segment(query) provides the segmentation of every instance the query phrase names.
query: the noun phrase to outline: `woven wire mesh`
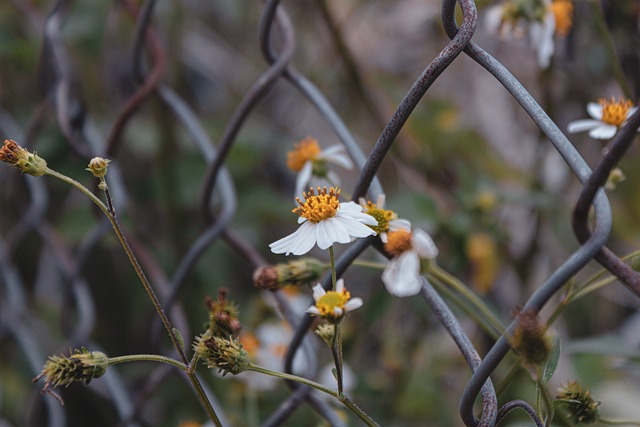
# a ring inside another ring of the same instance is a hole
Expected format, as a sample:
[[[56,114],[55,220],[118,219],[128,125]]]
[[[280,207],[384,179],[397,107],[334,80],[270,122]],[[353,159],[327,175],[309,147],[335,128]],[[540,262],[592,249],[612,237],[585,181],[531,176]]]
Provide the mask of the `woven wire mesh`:
[[[1,134],[43,154],[49,162],[79,180],[89,157],[110,157],[109,184],[131,244],[175,326],[188,341],[206,317],[201,300],[223,285],[240,301],[248,323],[258,324],[266,309],[251,300],[260,292],[251,287],[251,270],[278,260],[266,250],[268,243],[287,230],[293,180],[281,159],[290,142],[312,130],[343,145],[356,167],[348,194],[354,200],[398,193],[397,202],[410,208],[455,184],[459,170],[444,162],[459,152],[444,150],[439,159],[409,165],[413,153],[432,143],[419,134],[420,122],[427,120],[420,110],[435,82],[454,76],[436,92],[442,97],[460,81],[491,76],[539,129],[539,153],[557,152],[576,179],[565,178],[576,197],[572,213],[565,209],[563,222],[572,221],[574,237],[567,252],[552,246],[572,236],[564,229],[554,241],[531,238],[528,254],[539,263],[543,254],[561,258],[539,278],[524,255],[519,261],[530,277],[520,277],[522,311],[540,312],[593,260],[617,278],[634,308],[640,295],[640,276],[607,247],[612,227],[612,207],[602,187],[629,148],[640,124],[640,110],[631,116],[592,167],[518,79],[473,40],[479,23],[474,0],[443,0],[439,17],[431,20],[451,38],[439,47],[399,102],[386,101],[366,75],[367,60],[359,52],[368,49],[405,72],[414,72],[416,56],[425,52],[406,41],[394,51],[376,51],[376,39],[350,50],[335,10],[341,7],[322,0],[288,5],[277,1],[164,4],[153,0],[86,3],[61,0],[42,6],[16,0],[0,6],[9,40],[22,40],[31,56],[22,63],[4,65],[32,73],[9,72],[17,87],[33,90],[21,100],[13,81],[5,80],[0,125]],[[123,352],[170,353],[160,327],[123,256],[110,236],[110,224],[74,192],[59,185],[3,168],[0,219],[1,326],[4,423],[58,426],[87,424],[94,416],[95,425],[171,425],[188,418],[201,418],[200,409],[174,368],[114,369],[88,389],[71,388],[64,395],[68,407],[38,395],[38,388],[29,384],[13,395],[9,383],[25,379],[19,374],[8,375],[13,364],[35,377],[47,355],[81,347],[104,350],[111,355]],[[434,316],[422,307],[406,318],[387,305],[391,326],[403,329],[398,339],[427,334],[420,328],[439,328],[449,334],[469,368],[462,387],[456,390],[460,403],[447,402],[446,423],[493,426],[515,408],[523,408],[535,424],[542,425],[534,409],[522,399],[500,399],[490,378],[508,356],[515,320],[495,340],[475,330],[472,340],[460,324],[466,316],[446,300],[447,293],[424,278],[421,296]],[[346,425],[329,404],[307,387],[286,383],[291,391],[259,418],[261,425],[303,424],[310,410],[332,425]],[[318,375],[319,357],[310,337],[311,315],[299,316],[285,292],[275,291],[268,295],[294,331],[283,359],[283,371],[292,372],[295,355],[306,353],[308,377]],[[225,407],[241,387],[217,378],[206,378],[207,391],[224,425],[243,425],[252,412],[230,413]],[[374,238],[358,240],[337,254],[337,277],[347,274],[363,254],[382,250]],[[373,339],[364,321],[350,331],[361,360],[385,347],[384,338]],[[362,406],[391,425],[407,408],[392,414],[382,403],[383,392]],[[541,217],[524,216],[534,236],[542,235]],[[372,326],[384,332],[385,304],[378,314],[369,314]],[[509,320],[506,301],[496,289],[491,302],[505,311],[500,318]],[[404,8],[414,13],[439,7],[434,0]],[[371,20],[384,31],[384,24],[397,18],[390,14]],[[397,425],[445,421],[406,418]],[[461,136],[462,142],[478,143],[473,132]],[[329,274],[321,281],[326,289],[332,285]],[[463,167],[475,154],[459,157]],[[325,64],[328,50],[337,65]],[[395,162],[398,178],[386,171]],[[496,152],[497,164],[510,161]],[[353,9],[369,17],[366,6]],[[358,281],[380,282],[366,275]],[[411,66],[402,67],[403,52]],[[477,335],[490,342],[479,346]],[[4,409],[15,401],[17,411]],[[184,392],[172,396],[172,386]],[[383,14],[383,6],[371,10]]]

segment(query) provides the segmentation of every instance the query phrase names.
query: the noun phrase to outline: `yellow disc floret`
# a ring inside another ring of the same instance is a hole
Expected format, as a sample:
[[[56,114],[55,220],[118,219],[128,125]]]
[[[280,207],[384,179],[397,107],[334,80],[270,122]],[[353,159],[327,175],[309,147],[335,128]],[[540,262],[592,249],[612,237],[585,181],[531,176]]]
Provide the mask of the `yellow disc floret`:
[[[567,36],[573,25],[573,3],[569,0],[555,0],[551,5],[551,10],[555,19],[555,33],[563,37]]]
[[[303,203],[299,198],[295,198],[300,205],[291,211],[312,222],[315,223],[322,221],[335,216],[339,208],[339,204],[338,197],[341,191],[332,187],[327,191],[326,186],[322,190],[318,187],[318,193],[316,196],[314,189],[310,188],[309,192],[303,193],[305,200]]]
[[[597,102],[603,107],[602,122],[619,127],[626,119],[630,109],[634,104],[630,101],[625,99],[621,99],[617,101],[612,97],[609,101],[601,99]]]
[[[399,255],[406,251],[412,249],[411,232],[404,230],[398,230],[396,231],[392,231],[387,234],[388,241],[385,243],[384,248],[390,255],[395,256]]]
[[[340,292],[334,291],[329,291],[318,299],[315,304],[322,317],[341,317],[344,312],[344,306],[351,297],[350,292],[345,289]],[[339,314],[336,313],[336,308],[338,308]]]
[[[368,226],[379,234],[383,232],[387,232],[389,229],[389,222],[397,218],[397,214],[390,210],[381,209],[375,204],[370,201],[367,201],[364,207],[364,213],[374,217],[379,223],[375,226]]]
[[[307,137],[295,145],[293,150],[289,151],[287,155],[287,165],[293,172],[299,172],[307,161],[313,160],[317,158],[321,151],[321,149],[317,141],[311,137]]]

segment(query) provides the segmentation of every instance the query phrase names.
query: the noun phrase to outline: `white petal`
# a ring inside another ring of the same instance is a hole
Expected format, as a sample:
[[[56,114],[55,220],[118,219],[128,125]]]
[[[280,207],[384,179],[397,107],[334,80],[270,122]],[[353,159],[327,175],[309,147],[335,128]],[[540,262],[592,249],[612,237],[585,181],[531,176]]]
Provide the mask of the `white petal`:
[[[617,132],[617,127],[612,125],[604,124],[600,124],[602,125],[593,129],[589,132],[589,136],[595,139],[599,139],[603,140],[612,138]]]
[[[602,125],[602,122],[598,120],[588,119],[583,119],[570,122],[567,129],[569,133],[575,133],[593,129],[598,126]]]
[[[376,206],[379,209],[384,209],[386,198],[385,194],[380,194],[377,199]]]
[[[626,119],[630,118],[638,109],[638,107],[630,107],[626,117]]]
[[[388,237],[387,232],[381,232],[379,235],[381,241],[386,244],[387,242],[388,244]]]
[[[361,197],[358,199],[358,203],[363,209],[367,206],[367,202],[365,198]]]
[[[333,220],[340,221],[342,225],[348,230],[348,234],[353,237],[360,238],[371,236],[377,234],[374,230],[360,222],[348,217],[342,217],[336,216]]]
[[[315,224],[309,222],[305,222],[292,234],[270,244],[269,246],[273,253],[279,254],[282,253],[298,255],[304,254],[310,251],[316,243],[315,230]]]
[[[351,242],[351,236],[348,229],[340,218],[333,217],[326,220],[334,229],[336,235],[335,242],[345,244]]]
[[[324,250],[328,248],[338,241],[337,233],[335,228],[329,220],[324,220],[317,223],[316,228],[316,238],[318,246],[320,249]]]
[[[344,313],[343,309],[342,309],[338,307],[334,307],[333,310],[334,316],[337,317],[341,317]]]
[[[354,310],[363,306],[363,300],[358,297],[357,297],[349,299],[343,306],[345,312],[349,312]]]
[[[603,107],[599,103],[591,102],[589,104],[588,102],[586,109],[589,115],[590,116],[594,119],[598,120],[599,121],[602,119],[603,115]]]
[[[382,278],[387,290],[391,295],[399,297],[406,297],[418,294],[422,286],[419,274],[419,258],[417,253],[413,251],[407,251],[392,260],[391,260],[385,269],[382,274]]]
[[[389,222],[389,231],[396,231],[403,230],[408,232],[411,231],[411,224],[408,220],[402,219],[396,219]]]
[[[340,206],[339,211],[351,213],[360,213],[363,211],[363,207],[358,204],[354,202],[350,201],[351,202],[346,202],[340,203]]]
[[[412,233],[412,245],[420,257],[428,259],[436,258],[439,252],[437,247],[431,236],[426,232],[420,229],[415,229]]]
[[[327,293],[326,292],[323,287],[320,283],[318,283],[312,288],[313,292],[313,297],[316,302],[323,296]]]
[[[530,25],[529,31],[530,39],[537,52],[537,57],[539,66],[544,69],[548,68],[555,46],[554,41],[555,19],[553,13],[547,13],[542,23],[535,22]]]
[[[345,152],[343,145],[334,145],[329,147],[328,147],[322,151],[320,157],[324,159],[329,162],[336,164],[346,169],[352,169],[353,165],[349,157]]]
[[[344,279],[338,279],[336,282],[336,292],[343,292],[344,290]]]
[[[319,316],[321,315],[321,313],[316,306],[311,306],[305,311],[308,313]]]
[[[313,171],[313,165],[312,161],[307,161],[303,166],[299,172],[296,178],[296,182],[295,189],[294,198],[303,198],[303,192],[308,190],[307,187],[311,179]]]

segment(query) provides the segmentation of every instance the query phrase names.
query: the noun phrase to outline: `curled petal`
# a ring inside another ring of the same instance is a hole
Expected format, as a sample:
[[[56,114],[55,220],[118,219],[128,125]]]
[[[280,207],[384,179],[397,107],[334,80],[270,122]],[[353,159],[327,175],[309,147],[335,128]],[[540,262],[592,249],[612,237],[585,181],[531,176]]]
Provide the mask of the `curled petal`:
[[[419,269],[420,265],[418,254],[414,251],[406,251],[389,262],[382,274],[382,280],[387,290],[391,295],[399,297],[406,297],[415,295],[419,293],[422,286]]]
[[[413,246],[420,257],[428,259],[432,259],[438,256],[439,251],[432,238],[428,233],[420,229],[415,229],[412,234],[412,242]]]

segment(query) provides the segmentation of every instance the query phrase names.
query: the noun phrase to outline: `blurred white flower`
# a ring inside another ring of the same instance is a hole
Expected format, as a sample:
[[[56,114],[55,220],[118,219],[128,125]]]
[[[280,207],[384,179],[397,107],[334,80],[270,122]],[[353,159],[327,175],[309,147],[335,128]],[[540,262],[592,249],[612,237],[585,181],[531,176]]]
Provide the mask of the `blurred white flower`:
[[[313,177],[316,177],[328,181],[329,185],[335,186],[340,185],[338,176],[328,167],[328,163],[332,163],[340,166],[346,169],[351,169],[353,165],[342,145],[335,145],[321,149],[316,139],[311,137],[307,137],[295,145],[294,149],[288,152],[287,159],[287,165],[293,171],[298,173],[296,180],[295,193],[296,196],[302,193],[310,184]],[[315,185],[321,185],[320,181],[315,183]]]
[[[601,99],[597,103],[593,102],[588,103],[586,109],[589,115],[593,119],[583,119],[570,122],[568,126],[568,133],[574,133],[588,131],[591,138],[604,140],[612,138],[617,132],[618,128],[622,126],[626,121],[637,109],[630,100],[620,99],[617,102],[613,97],[609,100]]]
[[[402,229],[410,229],[411,226],[409,221],[402,219],[398,219],[397,214],[393,211],[384,209],[386,198],[384,194],[379,195],[375,204],[362,198],[359,199],[359,204],[363,207],[363,212],[374,217],[379,223],[375,226],[370,227],[378,233],[383,243],[387,243],[387,232]]]

